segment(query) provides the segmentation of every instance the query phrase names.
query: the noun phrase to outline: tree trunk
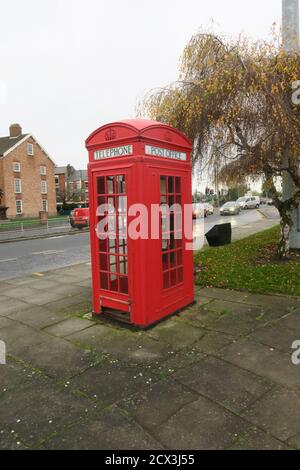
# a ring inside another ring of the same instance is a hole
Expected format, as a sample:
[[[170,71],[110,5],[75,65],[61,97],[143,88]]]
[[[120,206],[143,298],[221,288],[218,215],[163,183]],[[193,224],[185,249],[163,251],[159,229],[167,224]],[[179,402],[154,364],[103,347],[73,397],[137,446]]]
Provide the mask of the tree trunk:
[[[290,209],[283,206],[279,210],[281,218],[280,227],[280,238],[278,246],[277,252],[279,259],[284,260],[289,259],[289,248],[290,250],[289,241],[290,233],[293,223]]]

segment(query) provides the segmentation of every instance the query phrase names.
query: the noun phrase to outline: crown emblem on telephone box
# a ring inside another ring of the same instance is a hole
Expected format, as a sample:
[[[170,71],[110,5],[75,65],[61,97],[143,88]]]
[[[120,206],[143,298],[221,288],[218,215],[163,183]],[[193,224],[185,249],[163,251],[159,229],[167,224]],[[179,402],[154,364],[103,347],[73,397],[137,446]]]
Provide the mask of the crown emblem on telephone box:
[[[108,141],[114,140],[116,137],[116,131],[112,129],[109,129],[105,134],[105,139]]]

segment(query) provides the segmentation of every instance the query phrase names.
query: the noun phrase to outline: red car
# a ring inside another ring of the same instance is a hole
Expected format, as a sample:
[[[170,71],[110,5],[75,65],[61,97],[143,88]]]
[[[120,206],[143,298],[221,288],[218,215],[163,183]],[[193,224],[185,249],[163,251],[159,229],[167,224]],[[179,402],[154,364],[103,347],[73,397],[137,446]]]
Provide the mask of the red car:
[[[85,227],[89,227],[89,208],[75,208],[71,213],[69,219],[70,223],[73,228],[76,228],[81,229]]]

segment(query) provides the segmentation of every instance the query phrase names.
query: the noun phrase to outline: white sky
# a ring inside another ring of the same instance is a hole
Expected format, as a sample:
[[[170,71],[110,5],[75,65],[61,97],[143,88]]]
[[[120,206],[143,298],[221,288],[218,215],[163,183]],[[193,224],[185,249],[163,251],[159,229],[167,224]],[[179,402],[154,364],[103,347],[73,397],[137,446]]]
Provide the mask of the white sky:
[[[139,98],[150,89],[167,84],[177,78],[178,64],[182,50],[192,35],[202,28],[210,27],[213,21],[215,31],[234,36],[242,32],[254,38],[268,37],[273,21],[280,22],[281,10],[281,0],[176,0],[1,0],[0,55],[0,135],[7,135],[10,122],[20,122],[24,131],[33,133],[58,165],[72,164],[77,168],[86,168],[87,156],[84,144],[86,137],[96,128],[105,123],[135,116],[135,108]]]

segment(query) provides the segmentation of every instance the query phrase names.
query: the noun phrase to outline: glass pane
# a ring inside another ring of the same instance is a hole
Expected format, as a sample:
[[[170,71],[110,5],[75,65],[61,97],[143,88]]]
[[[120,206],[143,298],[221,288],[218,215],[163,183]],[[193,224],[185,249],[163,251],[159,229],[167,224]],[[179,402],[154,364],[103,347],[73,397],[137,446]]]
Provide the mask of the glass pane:
[[[106,179],[106,186],[107,194],[113,194],[114,192],[114,177],[112,176],[108,176]]]
[[[176,268],[174,271],[173,269],[170,273],[171,283],[170,281],[171,285],[171,286],[175,286],[176,284]]]
[[[167,204],[167,196],[161,196],[160,201],[161,204]]]
[[[168,240],[164,239],[162,241],[162,249],[163,251],[167,251],[168,249]]]
[[[177,264],[178,266],[182,265],[182,260],[183,260],[182,256],[182,252],[180,249],[177,253]]]
[[[178,283],[184,282],[183,281],[183,268],[179,268],[178,271]]]
[[[169,272],[167,272],[163,274],[163,288],[165,289],[169,288],[170,285],[169,280]]]
[[[174,233],[172,233],[174,232],[170,233],[170,241],[169,246],[170,244],[170,250],[175,249],[175,242]]]
[[[128,293],[128,277],[125,277],[121,276],[120,279],[120,292],[126,294]]]
[[[174,204],[175,202],[175,197],[173,196],[168,196],[168,204],[170,209]]]
[[[108,250],[108,240],[106,239],[104,240],[99,240],[99,251],[102,252],[107,252]]]
[[[174,193],[174,177],[168,177],[168,193]]]
[[[108,275],[104,273],[100,273],[100,288],[103,289],[107,290],[108,288]]]
[[[116,253],[116,239],[110,238],[109,241],[109,252],[112,253]]]
[[[112,291],[116,291],[120,290],[118,288],[118,276],[114,274],[110,274],[110,290]]]
[[[97,190],[98,194],[105,194],[105,178],[103,177],[98,177],[97,180]]]
[[[165,271],[169,269],[168,262],[168,254],[163,254],[162,261],[163,259],[163,271]]]
[[[116,177],[116,192],[120,194],[125,194],[126,192],[126,188],[125,177],[124,175],[120,175]]]
[[[175,252],[171,252],[170,255],[170,267],[174,267],[176,263],[176,257]]]
[[[105,254],[101,254],[100,257],[100,270],[103,271],[108,271],[108,262],[107,255]]]
[[[160,193],[162,194],[166,194],[167,192],[167,181],[165,176],[161,176],[160,179]]]
[[[110,258],[109,267],[109,271],[112,273],[116,273],[117,271],[117,260],[116,256],[111,255]]]
[[[176,177],[175,180],[175,187],[176,193],[181,193],[181,179],[180,177]]]
[[[120,268],[120,274],[128,274],[128,262],[127,257],[121,257],[119,258]]]

